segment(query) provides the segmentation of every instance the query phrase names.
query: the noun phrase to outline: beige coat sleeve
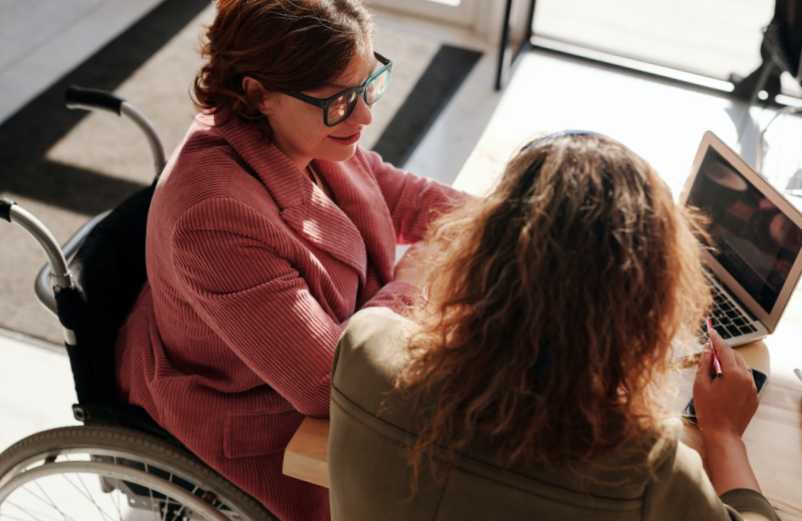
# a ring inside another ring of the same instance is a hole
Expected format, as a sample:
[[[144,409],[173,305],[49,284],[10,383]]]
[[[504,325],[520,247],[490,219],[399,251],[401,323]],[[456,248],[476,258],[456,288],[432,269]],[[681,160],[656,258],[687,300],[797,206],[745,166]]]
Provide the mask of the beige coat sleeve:
[[[764,496],[753,490],[736,490],[728,492],[721,497],[717,495],[703,467],[699,453],[678,441],[673,457],[668,457],[655,469],[656,475],[647,492],[644,504],[644,521],[673,521],[679,519],[687,521],[708,521],[712,520],[731,521],[780,521],[776,513]]]

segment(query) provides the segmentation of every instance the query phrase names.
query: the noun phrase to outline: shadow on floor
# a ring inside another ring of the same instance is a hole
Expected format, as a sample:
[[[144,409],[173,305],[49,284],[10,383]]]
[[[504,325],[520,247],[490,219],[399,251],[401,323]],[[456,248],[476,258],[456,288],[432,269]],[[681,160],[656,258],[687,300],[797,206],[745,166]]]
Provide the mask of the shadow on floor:
[[[174,36],[208,6],[208,0],[166,0],[132,26],[15,113],[0,126],[0,163],[5,171],[0,177],[0,193],[6,192],[38,200],[50,205],[87,215],[93,215],[114,206],[129,194],[145,185],[140,183],[119,179],[102,173],[52,161],[45,158],[47,151],[73,129],[86,116],[86,112],[65,110],[63,100],[65,87],[76,84],[113,91],[127,79]]]

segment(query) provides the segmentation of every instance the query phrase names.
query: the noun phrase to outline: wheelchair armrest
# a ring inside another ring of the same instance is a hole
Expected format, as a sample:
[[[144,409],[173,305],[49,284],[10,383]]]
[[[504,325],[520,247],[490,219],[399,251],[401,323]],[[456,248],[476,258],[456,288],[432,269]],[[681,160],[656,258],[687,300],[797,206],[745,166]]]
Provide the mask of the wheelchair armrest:
[[[39,271],[36,278],[34,288],[37,299],[51,312],[56,316],[56,304],[51,281],[51,272],[49,264],[45,264]],[[81,246],[89,234],[100,221],[108,215],[111,211],[106,211],[96,216],[81,226],[67,241],[62,247],[64,255],[68,262],[70,261]]]

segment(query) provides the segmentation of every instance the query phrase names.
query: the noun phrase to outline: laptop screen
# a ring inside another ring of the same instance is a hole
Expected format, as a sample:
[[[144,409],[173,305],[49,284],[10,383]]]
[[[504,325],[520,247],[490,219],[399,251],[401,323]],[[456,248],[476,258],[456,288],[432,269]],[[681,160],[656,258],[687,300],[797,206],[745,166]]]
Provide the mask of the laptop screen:
[[[697,207],[710,219],[709,228],[715,250],[713,256],[763,308],[767,314],[771,312],[802,246],[802,230],[786,216],[712,147],[708,147],[699,171],[689,192],[686,205]]]

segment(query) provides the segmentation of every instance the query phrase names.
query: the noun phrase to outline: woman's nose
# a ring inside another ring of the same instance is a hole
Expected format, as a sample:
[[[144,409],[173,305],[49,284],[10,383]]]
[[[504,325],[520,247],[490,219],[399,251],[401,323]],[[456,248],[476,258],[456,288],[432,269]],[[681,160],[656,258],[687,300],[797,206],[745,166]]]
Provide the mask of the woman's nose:
[[[351,117],[358,123],[363,126],[366,126],[372,123],[372,111],[371,107],[367,104],[362,96],[358,96],[357,104]]]

